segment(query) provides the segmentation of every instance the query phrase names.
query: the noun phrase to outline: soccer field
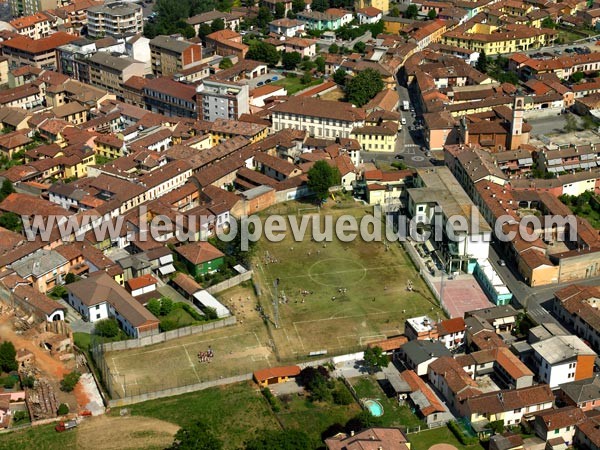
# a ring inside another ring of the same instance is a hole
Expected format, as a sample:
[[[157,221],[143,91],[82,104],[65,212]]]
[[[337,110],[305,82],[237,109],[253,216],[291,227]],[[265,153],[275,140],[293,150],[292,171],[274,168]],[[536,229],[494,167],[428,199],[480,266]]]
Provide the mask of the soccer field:
[[[256,252],[254,266],[255,280],[262,289],[261,302],[273,319],[275,314],[273,300],[275,293],[274,280],[279,279],[278,294],[279,328],[272,333],[280,356],[284,359],[304,358],[312,352],[327,351],[327,355],[361,350],[367,343],[403,333],[405,318],[427,313],[434,317],[443,315],[432,295],[420,277],[399,243],[368,242],[358,239],[348,243],[337,240],[325,243],[315,242],[309,232],[302,242],[296,242],[289,232],[284,240],[276,243],[261,239]],[[352,203],[321,209],[320,215],[329,214],[336,216],[350,214],[359,218],[372,209]],[[297,206],[288,208],[289,212],[300,210]],[[414,290],[407,290],[410,282]]]

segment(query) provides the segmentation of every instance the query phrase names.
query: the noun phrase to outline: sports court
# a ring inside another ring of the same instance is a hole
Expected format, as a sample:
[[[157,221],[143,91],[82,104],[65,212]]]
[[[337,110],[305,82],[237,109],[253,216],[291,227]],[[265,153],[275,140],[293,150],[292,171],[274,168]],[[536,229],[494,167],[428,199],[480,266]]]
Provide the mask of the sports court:
[[[475,279],[471,277],[466,279],[454,279],[450,280],[444,279],[443,284],[442,301],[451,318],[460,317],[464,317],[464,312],[494,306],[483,291]],[[441,281],[438,279],[434,286],[439,294],[441,286]]]

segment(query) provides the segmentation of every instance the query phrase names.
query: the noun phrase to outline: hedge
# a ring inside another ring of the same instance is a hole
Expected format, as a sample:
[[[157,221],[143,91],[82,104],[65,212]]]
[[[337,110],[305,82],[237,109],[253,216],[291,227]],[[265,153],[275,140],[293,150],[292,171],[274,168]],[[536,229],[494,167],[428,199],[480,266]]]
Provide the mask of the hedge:
[[[448,421],[448,426],[452,432],[456,437],[462,445],[470,445],[477,444],[480,440],[476,437],[470,437],[465,434],[460,426],[456,421]]]

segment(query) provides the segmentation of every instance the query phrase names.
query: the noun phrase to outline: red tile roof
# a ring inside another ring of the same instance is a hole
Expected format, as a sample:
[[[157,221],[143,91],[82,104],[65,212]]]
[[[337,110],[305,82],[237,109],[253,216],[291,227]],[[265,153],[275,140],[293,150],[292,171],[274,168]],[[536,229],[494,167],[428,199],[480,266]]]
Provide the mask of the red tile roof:
[[[254,379],[259,382],[263,382],[273,378],[286,377],[295,377],[299,375],[301,371],[300,367],[296,365],[292,366],[285,366],[269,368],[264,369],[260,370],[254,372]]]

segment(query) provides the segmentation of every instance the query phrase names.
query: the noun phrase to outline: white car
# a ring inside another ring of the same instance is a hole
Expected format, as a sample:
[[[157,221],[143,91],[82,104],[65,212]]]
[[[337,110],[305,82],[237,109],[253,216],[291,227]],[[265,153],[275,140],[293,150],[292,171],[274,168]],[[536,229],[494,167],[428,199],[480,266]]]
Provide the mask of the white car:
[[[406,125],[406,120],[403,116],[401,119],[401,123],[402,125]]]

